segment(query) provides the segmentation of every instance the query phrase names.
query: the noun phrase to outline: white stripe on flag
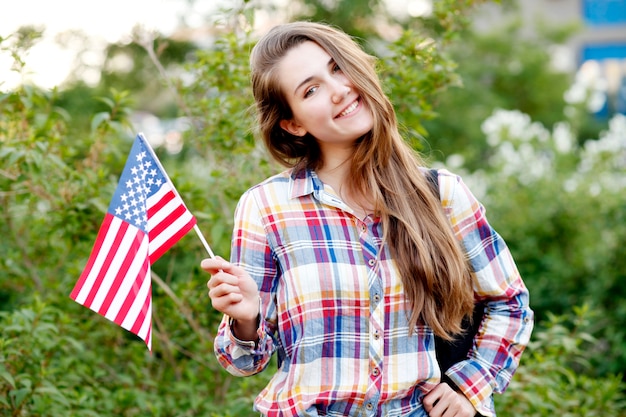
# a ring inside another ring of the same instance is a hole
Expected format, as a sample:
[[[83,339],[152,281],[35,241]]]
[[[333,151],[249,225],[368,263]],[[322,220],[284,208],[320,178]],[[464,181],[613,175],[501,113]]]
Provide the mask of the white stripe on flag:
[[[167,182],[165,182],[153,195],[149,196],[146,200],[146,210],[148,211],[160,201],[168,192],[172,191],[171,185]],[[176,195],[176,193],[173,194]]]
[[[87,297],[94,284],[94,282],[101,270],[104,262],[114,241],[120,227],[123,222],[119,218],[114,217],[111,222],[109,229],[107,231],[100,250],[97,255],[92,267],[75,300],[77,303],[84,305]]]
[[[116,276],[119,272],[125,259],[129,252],[131,246],[137,237],[138,230],[135,226],[129,225],[118,247],[116,248],[111,247],[107,252],[109,253],[114,252],[115,254],[105,273],[104,278],[90,308],[95,311],[99,311],[106,297],[109,293]],[[129,274],[127,271],[125,275]]]
[[[163,221],[166,217],[178,208],[181,204],[181,200],[174,196],[174,197],[156,212],[149,216],[148,221],[148,225],[147,229],[151,230],[157,225]],[[171,190],[169,187],[163,186],[156,194],[146,200],[147,208],[148,211],[154,206],[159,203],[162,198]],[[156,196],[159,199],[155,199]]]
[[[151,333],[150,335],[150,339],[147,340],[148,334],[150,332],[151,328],[152,305],[151,298],[149,301],[148,307],[144,321],[142,325],[137,334],[142,340],[145,340],[149,348],[151,348]]]
[[[150,269],[148,269],[147,274],[142,281],[141,286],[138,291],[133,301],[132,305],[126,315],[121,325],[125,329],[129,330],[133,327],[145,304],[151,288],[151,280]],[[147,316],[143,319],[150,321],[152,317]]]
[[[156,251],[174,235],[180,232],[181,229],[192,220],[193,216],[189,211],[185,211],[182,216],[180,216],[157,236],[154,236],[150,242],[150,246],[149,253],[150,255]]]
[[[125,276],[105,316],[109,320],[114,321],[125,301],[127,297],[131,293],[133,285],[140,273],[141,269],[146,261],[146,255],[135,255]],[[137,254],[143,254],[147,252],[148,248],[148,239],[147,235],[144,235]]]

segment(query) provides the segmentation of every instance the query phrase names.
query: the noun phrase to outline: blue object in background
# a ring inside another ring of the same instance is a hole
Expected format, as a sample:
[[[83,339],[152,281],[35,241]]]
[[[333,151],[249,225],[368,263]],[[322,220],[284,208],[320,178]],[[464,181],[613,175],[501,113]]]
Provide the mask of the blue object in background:
[[[599,118],[606,118],[615,113],[626,114],[626,42],[624,43],[596,44],[584,46],[581,50],[581,55],[580,60],[581,64],[586,61],[593,60],[602,64],[603,61],[611,59],[621,61],[621,74],[618,90],[613,92],[612,97],[608,97],[606,102],[602,109],[595,113]],[[590,1],[585,2],[590,4]]]
[[[601,61],[607,59],[626,59],[626,42],[624,43],[614,44],[602,44],[588,45],[583,47],[581,53],[581,62],[592,60]]]
[[[585,22],[591,26],[600,26],[620,24],[626,24],[626,0],[583,0],[582,5]]]

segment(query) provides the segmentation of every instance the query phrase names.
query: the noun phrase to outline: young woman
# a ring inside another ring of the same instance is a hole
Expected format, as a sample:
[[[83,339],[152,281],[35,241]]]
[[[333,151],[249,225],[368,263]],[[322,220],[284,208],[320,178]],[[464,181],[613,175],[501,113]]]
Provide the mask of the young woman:
[[[255,401],[255,410],[266,416],[403,416],[458,417],[494,414],[492,394],[502,392],[507,387],[531,334],[533,319],[526,288],[503,240],[489,225],[482,206],[458,177],[445,170],[438,171],[439,199],[428,184],[424,164],[400,136],[393,107],[381,88],[373,60],[347,34],[323,24],[300,22],[276,26],[260,40],[251,53],[252,84],[262,135],[272,156],[289,168],[248,190],[240,199],[235,216],[231,263],[219,258],[202,260],[202,268],[212,275],[207,284],[213,307],[224,314],[214,345],[218,360],[230,373],[246,377],[264,370],[276,351],[280,368]],[[470,315],[476,301],[485,302],[485,312],[468,357],[442,373],[434,351],[435,335],[448,340],[461,333],[461,319]]]

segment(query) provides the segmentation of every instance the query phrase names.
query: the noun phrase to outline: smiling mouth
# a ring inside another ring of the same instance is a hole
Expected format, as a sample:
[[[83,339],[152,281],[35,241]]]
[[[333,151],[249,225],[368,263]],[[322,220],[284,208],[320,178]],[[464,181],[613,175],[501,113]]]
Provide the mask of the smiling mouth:
[[[356,110],[359,104],[359,99],[357,99],[339,114],[337,117],[343,117],[350,114],[355,110]]]

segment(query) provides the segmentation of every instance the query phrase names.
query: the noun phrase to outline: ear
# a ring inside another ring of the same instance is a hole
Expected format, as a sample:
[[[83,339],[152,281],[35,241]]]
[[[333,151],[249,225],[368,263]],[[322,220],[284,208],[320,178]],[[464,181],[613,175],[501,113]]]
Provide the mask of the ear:
[[[282,129],[295,136],[299,136],[300,137],[304,136],[307,132],[305,129],[294,120],[290,119],[291,120],[281,120],[279,124]]]

